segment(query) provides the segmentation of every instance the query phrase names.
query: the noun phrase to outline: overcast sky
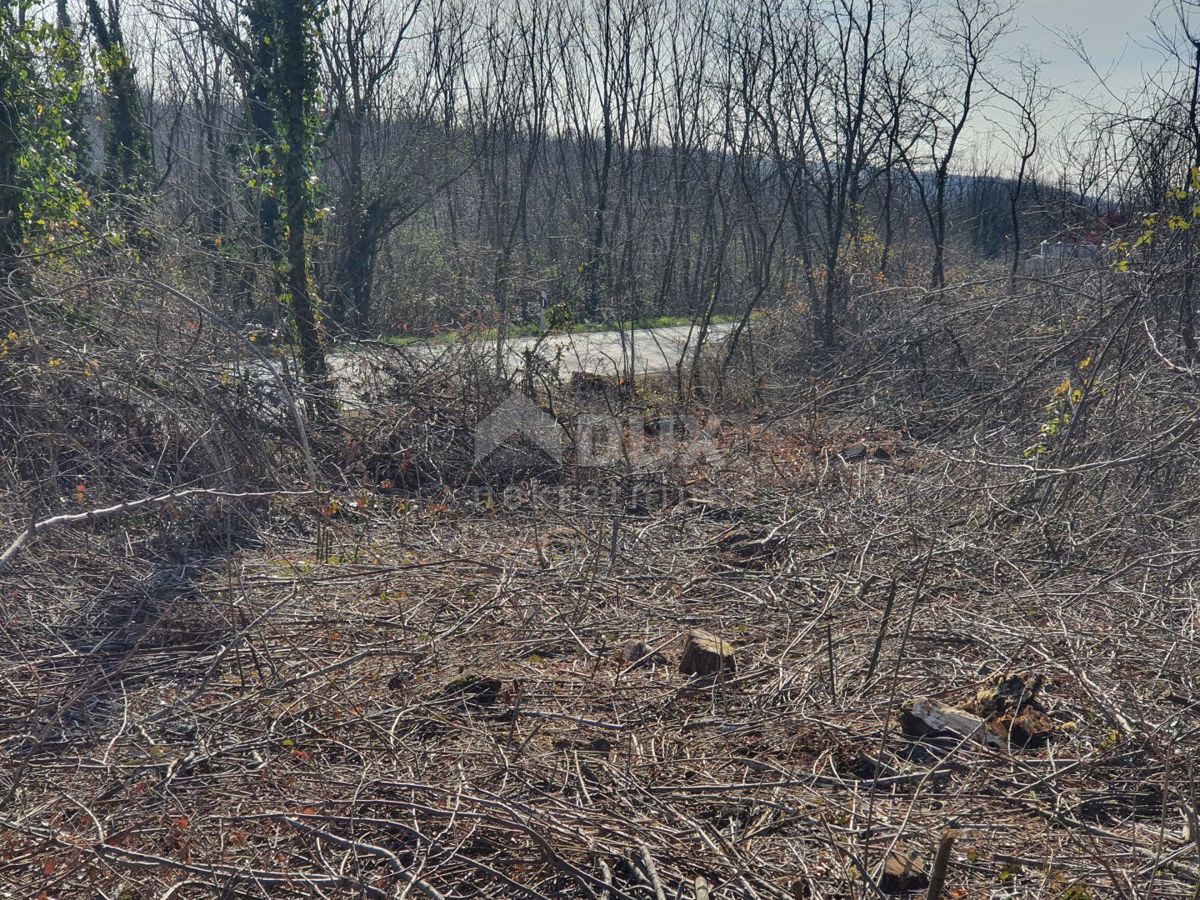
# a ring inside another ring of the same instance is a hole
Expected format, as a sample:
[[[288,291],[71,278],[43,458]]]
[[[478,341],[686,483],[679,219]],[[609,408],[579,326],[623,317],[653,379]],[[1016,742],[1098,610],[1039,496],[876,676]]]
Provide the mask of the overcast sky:
[[[1164,59],[1163,48],[1149,17],[1160,4],[1152,0],[1025,0],[1017,10],[1018,32],[1013,36],[1049,63],[1046,72],[1049,80],[1080,94],[1095,93],[1096,78],[1075,53],[1065,47],[1075,35],[1081,40],[1096,67],[1119,93],[1135,87],[1145,73],[1157,70]],[[1164,8],[1161,17],[1164,22],[1171,23],[1169,8]]]
[[[1099,108],[1116,109],[1120,99],[1135,91],[1169,63],[1163,39],[1150,17],[1158,10],[1158,19],[1172,29],[1176,20],[1170,4],[1175,0],[1022,0],[1015,10],[1015,28],[1000,48],[1005,57],[1016,58],[1025,50],[1043,61],[1042,81],[1061,90],[1042,125],[1043,149],[1047,151],[1057,133],[1079,131],[1088,112]],[[1014,122],[1004,105],[993,102],[970,127],[969,143],[977,162],[982,157],[1004,166],[1011,159],[1003,132],[1012,130]],[[1082,57],[1078,49],[1082,46],[1095,72]],[[1054,167],[1053,159],[1043,157],[1043,164]]]

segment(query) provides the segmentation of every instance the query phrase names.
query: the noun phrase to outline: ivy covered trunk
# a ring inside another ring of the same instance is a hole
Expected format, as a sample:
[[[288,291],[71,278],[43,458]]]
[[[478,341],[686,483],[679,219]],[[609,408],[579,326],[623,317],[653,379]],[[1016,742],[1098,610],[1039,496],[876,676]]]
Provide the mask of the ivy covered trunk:
[[[96,0],[88,0],[87,7],[101,53],[101,65],[109,84],[109,92],[106,99],[108,108],[105,137],[105,161],[107,187],[125,200],[122,206],[125,216],[132,219],[135,209],[128,201],[135,200],[145,193],[152,168],[152,141],[139,95],[135,71],[120,28],[119,14],[111,7],[108,20]]]
[[[13,286],[18,269],[22,238],[22,213],[21,192],[18,186],[18,158],[21,150],[18,129],[19,110],[16,95],[16,73],[12,47],[0,45],[0,331],[7,333],[10,324],[6,322],[6,309],[12,304],[3,297]],[[11,33],[7,15],[0,11],[0,30]],[[0,33],[0,43],[6,39]]]
[[[310,117],[310,102],[315,89],[316,60],[313,45],[313,31],[316,25],[316,0],[278,0],[279,43],[278,48],[278,113],[281,119],[281,139],[276,145],[280,163],[286,220],[286,288],[298,339],[302,368],[308,385],[317,391],[318,399],[313,405],[319,416],[326,417],[333,413],[327,383],[327,369],[317,316],[317,301],[311,288],[307,242],[307,225],[312,212],[309,158],[314,130]]]
[[[272,149],[276,140],[276,115],[272,93],[272,84],[277,63],[273,39],[274,17],[271,0],[256,0],[246,6],[254,64],[247,67],[245,80],[246,104],[254,138],[253,158],[255,169],[254,191],[258,204],[258,226],[263,251],[273,267],[277,267],[281,257],[279,234],[280,206],[275,191],[273,172],[274,162]]]

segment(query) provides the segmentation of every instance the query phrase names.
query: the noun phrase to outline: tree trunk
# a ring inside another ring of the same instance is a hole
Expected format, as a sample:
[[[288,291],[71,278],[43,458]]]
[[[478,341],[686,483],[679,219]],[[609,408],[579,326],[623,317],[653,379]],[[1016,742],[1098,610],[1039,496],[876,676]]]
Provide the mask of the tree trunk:
[[[934,254],[931,275],[931,287],[936,290],[945,286],[944,255],[946,228],[945,192],[947,177],[945,170],[939,170],[936,176],[937,180],[935,192],[934,225]]]
[[[1195,330],[1195,317],[1193,299],[1195,276],[1195,265],[1192,254],[1192,232],[1188,229],[1184,234],[1184,249],[1186,264],[1184,282],[1179,301],[1179,327],[1181,341],[1189,358],[1195,355],[1198,348]],[[1193,165],[1200,168],[1200,121],[1198,121],[1198,104],[1200,104],[1200,41],[1194,41],[1194,60],[1191,75],[1192,82],[1191,101],[1189,109],[1189,121],[1193,142]],[[1185,208],[1179,213],[1186,219],[1190,219],[1190,212]],[[1181,206],[1186,207],[1189,201],[1182,201]]]
[[[258,202],[258,236],[262,243],[255,256],[271,264],[272,295],[278,296],[282,291],[278,267],[282,261],[280,242],[280,203],[274,191],[269,190],[268,181],[274,163],[275,127],[275,101],[271,94],[271,81],[276,70],[275,43],[270,39],[275,27],[274,13],[269,0],[253,0],[247,7],[246,15],[250,22],[253,62],[245,68],[244,81],[247,113],[254,139],[253,153],[256,184],[253,190]]]
[[[836,324],[836,313],[838,296],[841,286],[841,272],[837,265],[836,254],[832,254],[826,266],[826,280],[823,307],[823,320],[821,324],[821,335],[823,346],[828,349],[835,349],[837,345]]]
[[[105,146],[107,188],[123,197],[122,210],[127,219],[133,219],[134,210],[129,201],[141,195],[146,187],[146,177],[151,166],[152,144],[137,88],[136,75],[120,29],[120,22],[115,14],[108,20],[96,0],[87,0],[87,6],[97,40],[103,55],[102,65],[109,81],[108,118]]]
[[[1010,209],[1012,232],[1012,258],[1010,266],[1010,292],[1015,294],[1020,265],[1020,257],[1022,249],[1020,214],[1019,208],[1023,183],[1023,167],[1022,173],[1011,196]]]
[[[19,135],[19,113],[15,96],[16,74],[7,63],[5,56],[0,58],[0,297],[17,287],[16,281],[20,270],[20,255],[22,243],[22,195],[18,183],[17,162],[21,149]],[[0,339],[7,333],[12,323],[6,320],[5,310],[11,304],[0,298]]]
[[[308,180],[309,167],[307,157],[312,135],[308,119],[311,52],[306,0],[280,0],[279,91],[285,136],[281,164],[286,211],[287,236],[286,245],[287,277],[286,285],[300,349],[301,363],[308,386],[319,394],[312,408],[322,418],[333,415],[332,398],[328,395],[327,368],[317,317],[317,302],[311,291],[306,228],[311,208]]]
[[[367,267],[363,258],[366,228],[363,192],[363,127],[358,112],[344,106],[342,111],[347,131],[347,155],[345,185],[340,204],[340,211],[344,218],[339,265],[334,283],[330,306],[330,317],[335,324],[357,334],[361,334],[368,324],[369,303],[364,302],[365,295],[362,280]]]
[[[594,224],[591,250],[587,264],[587,295],[585,318],[590,321],[598,321],[601,304],[601,277],[604,266],[606,217],[609,189],[609,180],[613,149],[613,141],[612,130],[606,109],[603,130],[603,158],[598,179],[598,193],[596,207],[594,213]]]

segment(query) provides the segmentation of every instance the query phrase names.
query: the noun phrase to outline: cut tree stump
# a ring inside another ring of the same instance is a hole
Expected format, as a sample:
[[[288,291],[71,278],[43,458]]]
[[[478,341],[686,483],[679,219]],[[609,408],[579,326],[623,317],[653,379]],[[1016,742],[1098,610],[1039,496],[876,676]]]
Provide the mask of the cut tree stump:
[[[886,894],[900,894],[923,890],[929,886],[929,879],[918,852],[898,846],[887,855],[879,886],[881,891]]]
[[[688,632],[680,665],[680,670],[683,674],[705,676],[713,676],[725,673],[732,674],[737,670],[733,646],[707,631],[697,629]]]
[[[976,695],[975,712],[989,721],[993,732],[1006,737],[1012,745],[1022,748],[1035,748],[1043,746],[1054,734],[1055,726],[1038,701],[1037,696],[1043,684],[1042,676],[1036,675],[1027,681],[1019,675],[1004,673],[993,678],[992,682],[979,689]]]
[[[1036,749],[1044,746],[1055,735],[1055,723],[1046,714],[1032,706],[1025,706],[1017,715],[1003,714],[997,717],[993,727],[1007,735],[1011,744],[1024,749]]]
[[[839,454],[843,461],[848,462],[857,462],[864,461],[868,455],[868,448],[866,444],[859,442],[843,449]]]
[[[976,695],[975,710],[980,716],[987,717],[1020,709],[1028,705],[1037,705],[1037,696],[1042,686],[1042,678],[1038,675],[1028,681],[1018,675],[1006,673],[994,677],[991,682],[978,690]]]
[[[786,551],[787,540],[773,531],[739,526],[728,530],[716,540],[716,546],[719,554],[725,563],[742,568],[757,568],[766,566]]]

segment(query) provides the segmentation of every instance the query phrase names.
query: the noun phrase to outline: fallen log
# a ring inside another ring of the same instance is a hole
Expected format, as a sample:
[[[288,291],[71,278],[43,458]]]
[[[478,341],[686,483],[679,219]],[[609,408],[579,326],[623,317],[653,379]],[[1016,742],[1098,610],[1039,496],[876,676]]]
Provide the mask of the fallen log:
[[[933,698],[918,698],[902,716],[902,728],[906,734],[916,737],[923,737],[952,735],[968,739],[995,749],[1004,749],[1006,741],[994,732],[988,722],[977,716],[947,705]]]

